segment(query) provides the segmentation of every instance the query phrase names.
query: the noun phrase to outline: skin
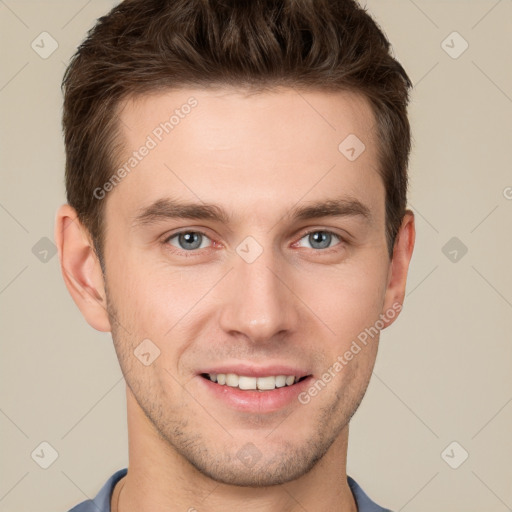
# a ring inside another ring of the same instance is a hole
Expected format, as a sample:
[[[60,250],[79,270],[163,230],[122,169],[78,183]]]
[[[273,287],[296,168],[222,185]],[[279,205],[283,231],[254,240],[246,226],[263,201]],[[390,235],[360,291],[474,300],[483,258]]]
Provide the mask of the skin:
[[[260,414],[237,411],[206,392],[198,370],[224,363],[288,364],[304,368],[318,380],[359,335],[404,298],[407,274],[415,240],[414,215],[407,210],[390,261],[385,238],[385,188],[379,175],[373,113],[364,97],[348,92],[333,93],[279,89],[258,94],[225,88],[216,90],[180,89],[127,100],[120,111],[126,160],[169,115],[193,96],[199,103],[102,201],[106,201],[105,277],[93,250],[90,236],[68,204],[58,210],[55,233],[64,281],[87,322],[98,331],[110,331],[126,382],[130,467],[119,499],[120,512],[227,511],[358,511],[345,477],[349,422],[365,394],[377,355],[378,334],[306,405],[296,400],[279,410]],[[151,202],[166,197],[202,204],[211,203],[223,207],[231,217],[229,224],[206,219],[161,219],[157,223],[133,226],[134,217]],[[360,216],[324,217],[299,221],[285,217],[294,207],[350,195],[366,205],[371,213],[371,223]],[[337,149],[341,141],[351,132],[363,141],[367,149],[354,161],[350,161]],[[247,236],[252,236],[264,250],[254,262],[248,264],[235,250]],[[149,339],[160,349],[160,356],[146,367],[133,353],[143,339]],[[205,233],[200,248],[190,250],[183,239],[170,236],[181,230]],[[251,468],[244,464],[236,455],[250,441],[261,456]],[[310,230],[334,232],[325,249],[307,235]],[[398,317],[384,321],[384,329]]]

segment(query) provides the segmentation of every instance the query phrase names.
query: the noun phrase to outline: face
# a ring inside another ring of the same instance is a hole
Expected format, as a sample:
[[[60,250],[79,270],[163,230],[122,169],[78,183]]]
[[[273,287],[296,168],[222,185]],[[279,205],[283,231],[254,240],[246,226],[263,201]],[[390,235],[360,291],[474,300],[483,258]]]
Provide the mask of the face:
[[[385,189],[378,172],[373,113],[364,99],[349,93],[300,92],[287,89],[251,95],[227,89],[211,90],[179,90],[147,96],[126,103],[120,114],[125,151],[120,166],[127,164],[119,182],[105,195],[105,256],[108,311],[117,354],[131,394],[159,437],[201,472],[219,482],[242,485],[270,485],[288,481],[309,472],[346,428],[367,388],[377,352],[378,334],[362,336],[392,307],[387,291],[390,266],[385,237]],[[359,157],[340,143],[350,134],[355,134],[366,147]]]

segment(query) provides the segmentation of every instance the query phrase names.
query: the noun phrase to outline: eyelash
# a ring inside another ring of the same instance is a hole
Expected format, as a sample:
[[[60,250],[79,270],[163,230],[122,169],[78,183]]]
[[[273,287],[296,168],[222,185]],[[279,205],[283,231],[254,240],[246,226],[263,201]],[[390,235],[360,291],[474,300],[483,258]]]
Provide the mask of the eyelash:
[[[188,251],[178,249],[168,243],[170,240],[182,234],[189,233],[193,233],[201,235],[209,239],[214,243],[216,243],[205,233],[198,230],[183,230],[166,237],[162,242],[163,245],[174,254],[181,255],[185,257],[189,257],[200,256],[200,254],[204,249],[196,249]],[[333,245],[335,246],[322,249],[310,249],[313,251],[319,253],[329,254],[338,250],[337,245],[348,244],[348,241],[343,237],[337,233],[326,229],[313,229],[304,233],[303,233],[296,243],[313,233],[321,232],[329,234],[339,239],[340,243]],[[209,247],[205,249],[211,249],[211,247]]]

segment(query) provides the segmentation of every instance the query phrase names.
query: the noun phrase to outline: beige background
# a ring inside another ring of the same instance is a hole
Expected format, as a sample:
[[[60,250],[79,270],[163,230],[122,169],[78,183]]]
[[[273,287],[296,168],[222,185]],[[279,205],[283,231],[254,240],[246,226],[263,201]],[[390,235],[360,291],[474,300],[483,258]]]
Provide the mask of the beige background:
[[[417,242],[411,266],[404,309],[397,322],[383,332],[375,371],[366,396],[351,425],[348,471],[374,500],[397,511],[503,512],[512,509],[512,342],[512,274],[510,268],[512,249],[512,121],[512,0],[491,1],[371,0],[366,5],[390,38],[396,54],[415,84],[410,111],[414,137],[412,157],[410,207],[416,212]],[[69,296],[61,277],[56,256],[49,252],[44,263],[44,245],[33,248],[44,236],[53,239],[54,214],[64,199],[60,84],[66,63],[94,21],[116,3],[107,0],[53,1],[0,0],[1,68],[0,84],[2,189],[0,199],[2,258],[0,281],[2,339],[0,412],[1,448],[0,512],[62,511],[95,494],[114,471],[128,465],[124,385],[109,334],[98,333],[87,325]],[[58,42],[58,49],[45,60],[30,45],[45,30]],[[43,440],[55,449],[59,456],[47,470],[35,463]],[[454,262],[445,245],[454,236],[469,249]],[[463,40],[450,34],[456,30],[470,46],[457,59],[449,55],[462,49]],[[448,466],[460,461],[464,450],[470,455],[457,470]],[[441,453],[455,440],[459,444],[443,458]]]

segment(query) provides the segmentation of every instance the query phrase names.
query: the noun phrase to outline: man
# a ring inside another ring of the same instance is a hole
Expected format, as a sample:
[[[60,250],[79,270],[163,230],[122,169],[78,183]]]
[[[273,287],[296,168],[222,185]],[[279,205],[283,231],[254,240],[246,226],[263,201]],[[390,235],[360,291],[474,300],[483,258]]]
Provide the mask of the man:
[[[100,19],[74,57],[63,80],[67,202],[57,212],[56,237],[64,282],[88,323],[97,330],[110,332],[126,383],[130,466],[115,473],[94,499],[79,504],[72,511],[162,512],[189,511],[383,511],[346,472],[349,422],[365,394],[376,358],[380,331],[396,320],[402,305],[415,236],[413,213],[405,208],[410,131],[406,112],[410,82],[403,68],[389,55],[389,43],[370,16],[352,0],[297,0],[246,2],[211,0],[127,0]]]

